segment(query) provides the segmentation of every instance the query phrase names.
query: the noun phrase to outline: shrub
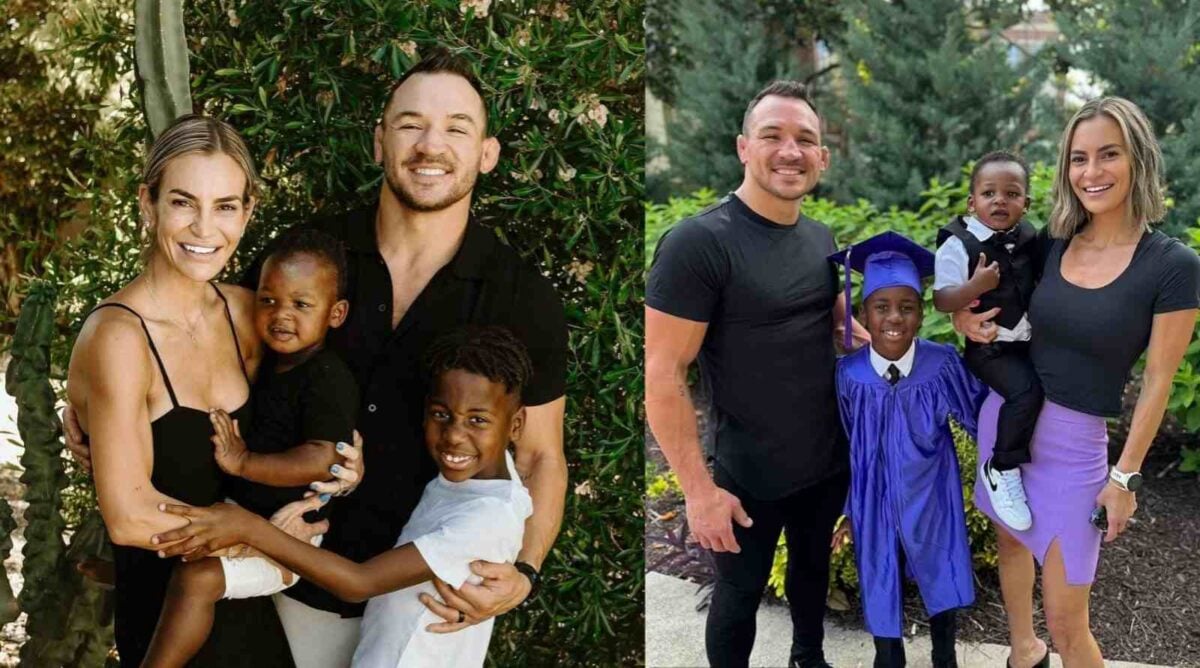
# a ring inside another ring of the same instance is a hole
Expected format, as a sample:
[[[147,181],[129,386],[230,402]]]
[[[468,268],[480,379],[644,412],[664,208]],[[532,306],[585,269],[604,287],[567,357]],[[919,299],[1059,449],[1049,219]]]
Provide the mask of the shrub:
[[[644,197],[642,2],[634,0],[581,4],[545,0],[330,3],[319,0],[273,0],[251,3],[186,3],[185,27],[191,59],[191,91],[198,110],[230,121],[247,139],[267,187],[255,220],[229,270],[232,276],[280,229],[309,219],[315,212],[341,211],[372,202],[382,181],[372,159],[372,127],[392,80],[435,45],[444,45],[473,62],[485,87],[492,127],[502,143],[501,163],[476,189],[474,215],[551,278],[566,304],[570,341],[565,435],[571,482],[561,534],[544,568],[546,586],[538,600],[499,619],[489,655],[496,665],[613,665],[637,662],[642,652],[642,463],[637,455],[641,441],[641,203]],[[34,273],[61,287],[53,347],[54,377],[61,378],[82,314],[137,273],[140,240],[134,196],[146,131],[135,89],[131,97],[132,13],[113,0],[78,3],[87,19],[59,38],[70,52],[120,54],[117,64],[81,62],[81,69],[118,70],[120,86],[88,131],[75,136],[72,155],[86,159],[66,176],[69,204],[86,214],[86,231],[73,242],[56,246]]]

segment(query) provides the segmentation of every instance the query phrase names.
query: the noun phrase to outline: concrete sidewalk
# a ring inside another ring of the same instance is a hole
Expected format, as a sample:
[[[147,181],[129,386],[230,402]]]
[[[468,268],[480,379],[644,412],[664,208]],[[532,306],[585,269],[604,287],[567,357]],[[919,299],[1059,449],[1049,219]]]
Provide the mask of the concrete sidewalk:
[[[694,610],[699,599],[695,583],[650,571],[646,579],[646,666],[679,668],[707,666],[704,644],[705,613]],[[785,607],[764,605],[759,608],[756,644],[751,659],[751,666],[786,666],[791,640],[791,620]],[[826,623],[825,653],[828,662],[836,668],[870,668],[874,654],[872,639],[865,631],[845,629]],[[1008,653],[1006,646],[960,642],[958,646],[958,661],[960,668],[998,668],[1005,665]],[[930,644],[927,636],[905,640],[908,665],[918,667],[929,665]],[[1106,664],[1114,668],[1147,668],[1147,664],[1111,661]],[[1051,655],[1051,666],[1061,668],[1062,664],[1057,655]]]

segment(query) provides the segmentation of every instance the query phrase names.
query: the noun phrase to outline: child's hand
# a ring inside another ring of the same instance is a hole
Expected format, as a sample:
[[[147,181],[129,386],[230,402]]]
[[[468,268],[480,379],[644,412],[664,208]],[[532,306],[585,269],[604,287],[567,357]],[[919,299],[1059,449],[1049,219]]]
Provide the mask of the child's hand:
[[[232,420],[227,413],[220,409],[210,410],[210,418],[215,432],[211,439],[214,445],[214,457],[220,469],[226,473],[235,476],[241,476],[249,453],[244,441],[240,435],[240,429],[236,420]]]
[[[189,522],[186,526],[156,535],[150,539],[154,545],[167,545],[158,551],[159,557],[170,557],[182,555],[185,562],[201,558],[228,547],[246,542],[252,523],[261,518],[234,504],[217,503],[206,508],[172,504],[159,504],[159,511],[187,518]]]
[[[850,526],[850,522],[848,517],[842,517],[833,535],[831,543],[831,547],[836,550],[843,545],[848,544],[852,542],[852,534]]]
[[[981,289],[981,292],[986,292],[994,289],[998,286],[1000,277],[1000,270],[997,262],[987,263],[987,259],[984,253],[980,253],[979,259],[974,273],[970,280]]]

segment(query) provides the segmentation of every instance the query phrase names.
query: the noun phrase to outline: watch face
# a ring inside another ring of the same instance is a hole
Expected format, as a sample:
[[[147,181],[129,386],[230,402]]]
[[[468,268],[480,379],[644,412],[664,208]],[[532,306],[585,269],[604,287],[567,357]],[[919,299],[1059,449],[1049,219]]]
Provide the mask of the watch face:
[[[1131,473],[1126,482],[1126,487],[1131,491],[1135,492],[1139,490],[1142,485],[1143,479],[1141,473]]]

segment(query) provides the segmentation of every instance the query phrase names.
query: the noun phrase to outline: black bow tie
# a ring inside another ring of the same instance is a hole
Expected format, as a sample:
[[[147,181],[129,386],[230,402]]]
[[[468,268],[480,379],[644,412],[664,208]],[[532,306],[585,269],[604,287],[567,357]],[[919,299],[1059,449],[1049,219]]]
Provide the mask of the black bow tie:
[[[901,373],[898,367],[894,364],[890,364],[887,369],[885,378],[890,385],[895,385],[901,379]]]

